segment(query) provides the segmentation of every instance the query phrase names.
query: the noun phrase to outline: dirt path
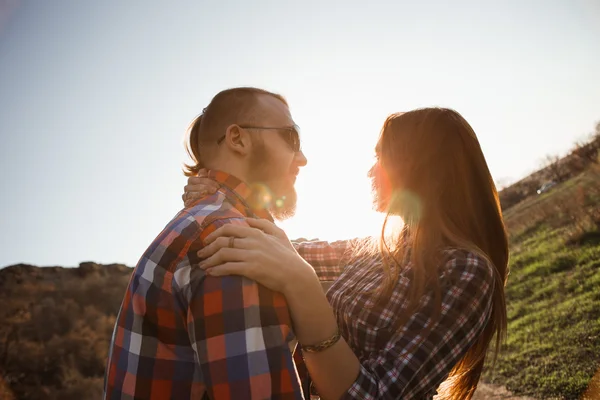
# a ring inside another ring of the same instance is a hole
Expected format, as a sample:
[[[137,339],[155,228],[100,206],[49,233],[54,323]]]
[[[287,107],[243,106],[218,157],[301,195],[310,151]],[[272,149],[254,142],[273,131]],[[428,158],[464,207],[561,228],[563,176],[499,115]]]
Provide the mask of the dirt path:
[[[510,392],[503,386],[488,384],[483,382],[478,383],[478,388],[472,400],[534,400],[533,398],[529,397],[523,397],[514,395]]]

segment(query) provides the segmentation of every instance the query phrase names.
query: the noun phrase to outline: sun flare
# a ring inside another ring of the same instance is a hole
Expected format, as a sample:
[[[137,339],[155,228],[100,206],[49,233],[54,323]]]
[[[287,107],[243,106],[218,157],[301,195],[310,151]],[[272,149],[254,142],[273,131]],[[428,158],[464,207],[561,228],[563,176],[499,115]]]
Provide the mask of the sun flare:
[[[358,180],[352,176],[340,177],[334,187],[329,180],[323,178],[323,174],[307,168],[299,177],[296,186],[298,197],[298,204],[295,216],[279,223],[291,239],[303,238],[308,239],[318,239],[332,241],[337,240],[379,235],[384,218],[384,214],[374,211],[370,185],[370,181],[366,176]]]

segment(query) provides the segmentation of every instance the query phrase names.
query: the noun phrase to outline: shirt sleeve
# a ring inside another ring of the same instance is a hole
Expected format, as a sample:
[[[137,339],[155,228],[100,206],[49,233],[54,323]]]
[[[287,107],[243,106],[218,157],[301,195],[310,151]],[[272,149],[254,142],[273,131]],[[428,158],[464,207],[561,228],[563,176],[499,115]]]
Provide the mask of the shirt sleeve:
[[[452,259],[446,265],[447,274],[441,278],[442,296],[442,307],[440,317],[429,332],[422,336],[430,314],[427,310],[432,304],[430,300],[420,302],[422,307],[394,334],[378,355],[368,362],[361,364],[359,376],[341,399],[422,399],[435,394],[435,390],[480,335],[490,318],[494,280],[493,266],[480,257],[471,254],[464,257]]]
[[[203,380],[210,398],[215,400],[230,399],[302,399],[301,391],[288,343],[293,337],[291,329],[291,320],[284,296],[242,276],[227,276],[219,277],[207,276],[200,268],[193,268],[192,273],[197,275],[190,278],[197,283],[192,289],[187,312],[188,335],[197,357]],[[221,219],[212,222],[204,228],[201,236],[201,243],[210,232],[227,223],[246,225],[243,219]]]
[[[353,241],[349,240],[344,240],[335,242],[319,241],[293,242],[295,248],[299,255],[313,267],[318,276],[321,281],[331,281],[335,280],[340,276],[344,269],[345,265],[350,262]]]

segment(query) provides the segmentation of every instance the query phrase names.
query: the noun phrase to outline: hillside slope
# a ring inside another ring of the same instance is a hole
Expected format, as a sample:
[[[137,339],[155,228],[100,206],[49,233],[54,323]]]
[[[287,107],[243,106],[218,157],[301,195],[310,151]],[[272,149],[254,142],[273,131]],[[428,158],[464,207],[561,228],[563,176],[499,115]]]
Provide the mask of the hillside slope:
[[[551,397],[577,399],[587,390],[593,376],[600,372],[600,167],[595,165],[583,173],[559,185],[549,192],[526,200],[505,212],[505,220],[510,233],[510,275],[506,290],[509,325],[506,345],[499,358],[495,369],[488,368],[483,377],[488,381],[504,384],[513,392],[543,398]]]

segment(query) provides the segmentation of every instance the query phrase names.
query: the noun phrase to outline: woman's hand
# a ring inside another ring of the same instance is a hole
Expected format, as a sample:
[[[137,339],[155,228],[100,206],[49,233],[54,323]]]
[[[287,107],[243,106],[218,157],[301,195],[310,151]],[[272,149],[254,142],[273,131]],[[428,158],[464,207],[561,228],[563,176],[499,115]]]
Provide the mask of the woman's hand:
[[[197,176],[188,177],[188,184],[184,187],[184,191],[182,198],[185,207],[188,207],[199,199],[207,195],[215,193],[219,187],[218,183],[208,177],[207,169],[201,169]]]
[[[248,218],[247,222],[250,227],[228,224],[219,228],[205,239],[205,247],[198,252],[198,256],[205,259],[199,266],[212,276],[239,275],[247,277],[271,289],[285,294],[290,285],[300,285],[304,282],[317,279],[315,272],[309,264],[300,257],[283,231],[267,220]]]

